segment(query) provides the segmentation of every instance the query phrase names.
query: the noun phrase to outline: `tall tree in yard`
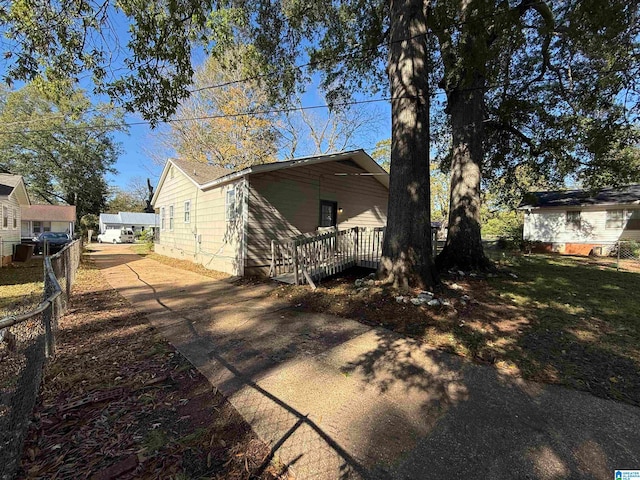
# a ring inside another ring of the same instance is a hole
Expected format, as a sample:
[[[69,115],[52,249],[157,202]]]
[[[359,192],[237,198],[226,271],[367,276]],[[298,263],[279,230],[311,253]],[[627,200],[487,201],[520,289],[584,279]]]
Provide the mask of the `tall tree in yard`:
[[[544,176],[579,172],[590,177],[606,168],[618,179],[621,172],[633,173],[633,168],[617,168],[631,156],[611,154],[637,143],[636,114],[638,70],[638,0],[565,0],[553,3],[537,0],[504,1],[486,0],[321,0],[313,1],[244,0],[192,2],[153,1],[154,8],[138,9],[132,0],[120,1],[116,6],[132,21],[129,69],[122,78],[106,82],[105,51],[98,49],[83,55],[81,38],[109,24],[96,6],[85,0],[76,9],[74,1],[36,3],[29,13],[47,19],[57,18],[57,9],[71,16],[63,29],[50,28],[51,37],[44,38],[24,20],[26,0],[19,0],[3,12],[0,23],[22,45],[9,72],[14,78],[41,72],[42,57],[54,57],[52,72],[74,73],[92,67],[104,90],[153,121],[168,117],[187,94],[192,72],[190,62],[190,41],[196,39],[219,50],[235,37],[256,48],[256,71],[273,98],[287,99],[307,81],[309,72],[320,71],[330,104],[349,97],[356,92],[390,92],[392,111],[391,179],[388,228],[383,250],[382,273],[397,286],[434,283],[429,234],[429,105],[435,84],[444,89],[452,132],[451,169],[450,236],[438,262],[442,267],[489,268],[480,240],[480,190],[482,175],[508,177],[524,162]],[[308,70],[295,67],[308,60]]]
[[[201,67],[195,73],[191,96],[180,104],[174,122],[170,122],[168,135],[159,136],[167,148],[175,149],[177,154],[182,157],[232,169],[241,169],[252,165],[276,161],[278,133],[275,121],[265,112],[273,106],[266,91],[257,80],[244,80],[253,73],[252,62],[253,50],[250,46],[232,45],[222,52],[218,52],[207,58]],[[208,88],[213,85],[224,85],[217,88]],[[252,114],[242,114],[246,112],[257,112]]]
[[[588,182],[594,183],[598,175],[623,181],[632,169],[630,161],[606,162],[618,150],[638,141],[630,125],[637,121],[637,91],[636,84],[638,65],[638,2],[603,1],[566,1],[554,3],[524,0],[516,4],[486,0],[473,0],[468,2],[434,2],[430,23],[437,38],[443,75],[440,85],[446,93],[452,138],[452,147],[449,159],[451,171],[451,198],[447,244],[436,261],[441,268],[484,269],[491,266],[483,252],[480,235],[480,185],[483,171],[489,178],[518,180],[516,172],[526,165],[542,182],[557,181],[570,174],[582,174]]]
[[[75,205],[79,218],[88,213],[98,214],[103,209],[108,191],[105,174],[114,171],[113,166],[119,154],[119,147],[110,135],[115,131],[123,128],[118,114],[108,105],[92,105],[83,92],[74,88],[67,82],[48,83],[37,81],[13,92],[5,91],[4,99],[0,104],[0,123],[4,128],[0,138],[0,170],[23,175],[33,200],[46,203]]]

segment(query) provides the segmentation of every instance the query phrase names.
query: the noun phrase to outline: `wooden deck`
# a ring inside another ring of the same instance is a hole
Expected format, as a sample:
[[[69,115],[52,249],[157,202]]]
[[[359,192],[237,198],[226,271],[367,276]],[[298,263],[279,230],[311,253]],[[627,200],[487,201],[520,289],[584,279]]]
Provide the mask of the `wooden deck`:
[[[341,272],[353,266],[360,266],[370,268],[377,268],[381,257],[384,227],[370,228],[355,227],[347,230],[333,230],[315,235],[300,236],[281,243],[272,241],[272,256],[270,276],[279,281],[292,284],[311,283]]]

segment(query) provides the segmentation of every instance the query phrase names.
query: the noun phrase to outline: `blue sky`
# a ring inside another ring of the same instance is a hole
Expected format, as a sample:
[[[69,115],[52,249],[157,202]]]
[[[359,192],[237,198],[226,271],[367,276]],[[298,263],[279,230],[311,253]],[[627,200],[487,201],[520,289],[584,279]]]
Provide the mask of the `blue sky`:
[[[148,125],[132,125],[127,133],[116,133],[114,136],[117,142],[121,144],[122,152],[115,167],[118,173],[107,177],[108,183],[124,189],[134,179],[143,179],[150,178],[153,186],[157,181],[163,167],[154,161],[149,152],[155,152],[154,157],[166,158],[173,152],[161,152],[160,147],[154,136],[158,134],[158,130],[167,129],[166,125],[161,125],[154,132]],[[377,141],[390,137],[390,107],[387,102],[368,105],[357,105],[379,119],[374,131],[362,133],[353,144],[370,152]],[[127,43],[129,36],[127,19],[119,12],[113,11],[111,26],[113,27],[112,35],[115,43],[122,46]],[[318,91],[319,75],[314,77],[315,84],[309,85],[307,92],[302,98],[303,105],[319,105],[325,103]],[[205,55],[202,49],[195,49],[192,54],[192,62],[194,69],[205,60]],[[113,59],[112,69],[117,69],[122,62],[125,51],[121,49]],[[132,114],[126,116],[126,122],[138,122],[142,120],[138,115]],[[296,156],[305,156],[313,153],[302,148]],[[80,85],[90,93],[93,87],[89,82]],[[327,110],[313,110],[314,114],[325,115]],[[93,97],[97,101],[109,101],[106,97]],[[357,101],[368,97],[356,96]],[[379,97],[387,96],[383,94]]]
[[[122,145],[122,153],[115,167],[119,173],[107,177],[109,184],[125,189],[132,180],[138,178],[144,179],[150,178],[153,185],[158,181],[162,166],[155,163],[150,152],[156,152],[155,156],[165,158],[171,154],[166,151],[164,156],[155,137],[167,126],[162,125],[154,132],[148,125],[134,125],[130,127],[129,133],[115,133],[115,139]],[[369,131],[361,132],[354,142],[356,148],[362,148],[370,152],[374,148],[377,141],[390,137],[390,109],[387,101],[373,104],[356,106],[363,109],[378,120],[374,128]],[[317,89],[317,85],[312,85],[303,97],[304,106],[323,104],[323,100]],[[137,122],[141,120],[137,115],[127,115],[127,122]],[[303,149],[296,156],[303,156],[314,153]],[[326,115],[326,109],[314,110],[314,114]]]
[[[134,179],[145,182],[148,177],[154,186],[157,182],[163,166],[158,163],[158,158],[167,158],[173,152],[161,152],[159,143],[156,139],[159,130],[166,129],[167,125],[161,125],[154,131],[147,125],[130,125],[128,133],[118,132],[113,135],[116,141],[121,147],[121,154],[115,166],[117,173],[107,175],[107,180],[110,185],[125,189]],[[109,15],[110,19],[108,31],[104,31],[103,41],[112,47],[112,55],[109,71],[126,71],[124,60],[128,54],[126,47],[129,37],[129,21],[122,13],[110,7]],[[355,148],[363,148],[371,153],[377,141],[390,137],[390,108],[387,101],[373,104],[358,105],[353,108],[363,109],[379,120],[374,128],[356,137],[351,146]],[[315,84],[309,85],[302,99],[304,106],[325,104],[318,90],[319,75],[313,77]],[[94,87],[91,81],[91,76],[88,72],[80,79],[79,86],[86,91],[95,103],[110,101],[108,97],[91,93]],[[204,61],[205,55],[201,49],[196,49],[191,56],[194,69]],[[142,118],[135,114],[128,114],[125,118],[126,123],[135,123],[142,122]],[[314,153],[309,148],[302,147],[295,156],[307,156]],[[326,115],[327,110],[312,110],[314,115]],[[355,100],[367,100],[371,96],[357,95]],[[6,63],[7,59],[0,59],[0,66]],[[384,97],[386,93],[382,93],[377,97]],[[16,83],[16,88],[20,87],[21,83]]]

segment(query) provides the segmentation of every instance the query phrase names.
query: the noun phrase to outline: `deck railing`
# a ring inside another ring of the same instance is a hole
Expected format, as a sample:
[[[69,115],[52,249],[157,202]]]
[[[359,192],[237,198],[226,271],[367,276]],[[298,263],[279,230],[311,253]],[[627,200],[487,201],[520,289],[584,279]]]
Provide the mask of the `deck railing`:
[[[333,275],[353,266],[362,266],[370,268],[377,268],[381,255],[385,227],[370,228],[360,227],[355,227],[343,230],[334,229],[311,236],[302,235],[283,242],[271,241],[271,259],[270,276],[295,284],[308,283]]]

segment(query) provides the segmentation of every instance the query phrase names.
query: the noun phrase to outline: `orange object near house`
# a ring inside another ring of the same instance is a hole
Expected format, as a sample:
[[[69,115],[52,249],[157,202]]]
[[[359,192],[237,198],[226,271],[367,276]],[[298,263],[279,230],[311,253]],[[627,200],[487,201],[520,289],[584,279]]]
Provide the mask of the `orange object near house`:
[[[567,243],[565,246],[564,254],[574,255],[589,256],[589,255],[593,249],[594,244],[585,244]]]

